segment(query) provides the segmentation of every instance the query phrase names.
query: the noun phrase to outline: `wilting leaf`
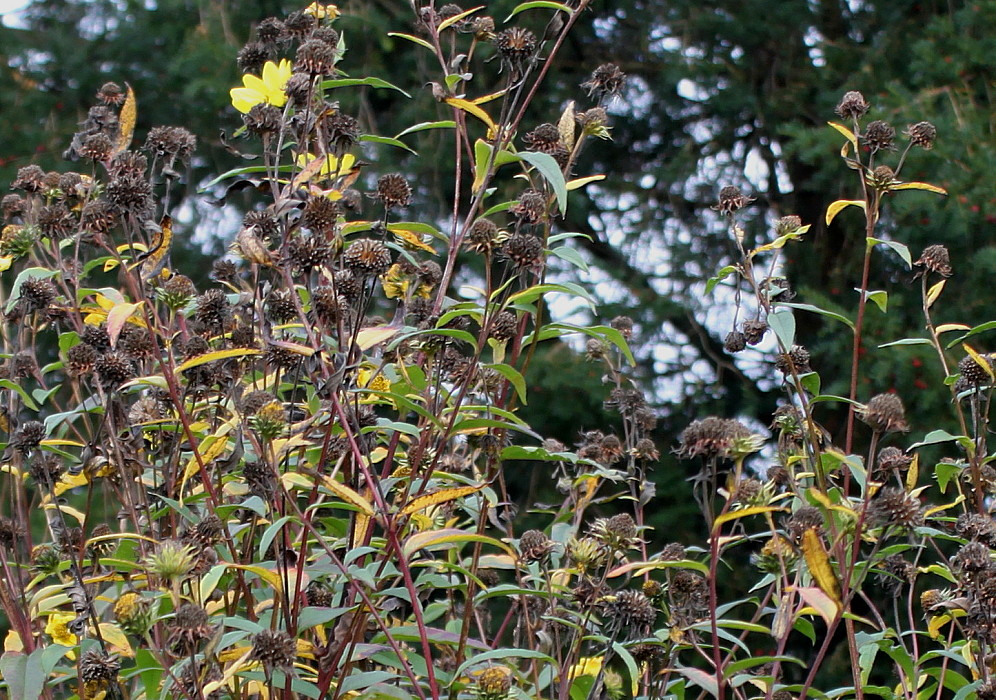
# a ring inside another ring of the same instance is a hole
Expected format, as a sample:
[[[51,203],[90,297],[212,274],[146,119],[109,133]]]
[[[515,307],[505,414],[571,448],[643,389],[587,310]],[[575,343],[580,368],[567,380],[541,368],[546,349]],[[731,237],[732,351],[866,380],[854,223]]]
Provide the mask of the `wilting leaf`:
[[[829,225],[839,212],[850,206],[856,206],[865,209],[866,203],[862,200],[837,200],[828,206],[825,219],[827,225]]]
[[[150,280],[157,276],[162,270],[170,252],[173,238],[172,219],[169,215],[164,215],[160,223],[160,229],[155,238],[149,253],[141,260],[141,275],[144,281]]]
[[[819,535],[815,529],[810,528],[804,531],[802,545],[803,553],[809,570],[820,589],[838,605],[841,603],[840,587],[821,539]]]
[[[119,116],[119,132],[118,141],[116,147],[116,152],[119,153],[127,149],[130,145],[132,140],[137,119],[137,103],[135,94],[131,86],[126,83],[126,99],[121,109]]]
[[[443,503],[449,502],[477,492],[485,486],[481,485],[467,486],[443,489],[417,497],[411,501],[400,511],[400,515],[407,516],[429,507]]]

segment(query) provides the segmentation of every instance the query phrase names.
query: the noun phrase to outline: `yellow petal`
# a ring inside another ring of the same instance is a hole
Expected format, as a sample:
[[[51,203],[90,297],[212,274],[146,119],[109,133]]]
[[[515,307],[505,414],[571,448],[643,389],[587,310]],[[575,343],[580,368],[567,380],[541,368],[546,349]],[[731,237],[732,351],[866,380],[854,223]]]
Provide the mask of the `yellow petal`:
[[[257,76],[252,74],[245,74],[243,77],[243,83],[244,87],[259,93],[261,96],[266,94],[267,89],[267,84],[264,80]],[[264,70],[264,76],[265,74],[265,68]]]
[[[234,107],[241,113],[247,113],[256,105],[264,101],[262,97],[257,91],[246,88],[234,88],[230,90],[231,101]]]

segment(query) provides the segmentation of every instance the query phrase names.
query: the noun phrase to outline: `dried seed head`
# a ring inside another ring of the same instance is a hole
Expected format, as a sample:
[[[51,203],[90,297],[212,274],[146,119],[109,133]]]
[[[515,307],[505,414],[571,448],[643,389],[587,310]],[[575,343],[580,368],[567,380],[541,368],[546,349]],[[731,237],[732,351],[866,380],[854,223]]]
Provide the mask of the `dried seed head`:
[[[629,637],[636,637],[643,636],[649,629],[656,619],[657,612],[649,598],[641,591],[624,590],[616,595],[614,600],[608,605],[607,615],[615,620]]]
[[[118,216],[113,206],[105,199],[96,199],[84,205],[80,215],[80,225],[83,230],[93,233],[107,233],[117,222]]]
[[[464,240],[464,245],[468,248],[478,253],[486,255],[490,255],[501,242],[502,238],[498,228],[491,220],[485,218],[481,218],[476,220],[467,233]]]
[[[308,275],[312,270],[328,265],[332,258],[333,250],[328,239],[320,233],[309,235],[298,235],[291,239],[287,248],[287,259],[291,266],[292,273],[296,275]]]
[[[339,43],[340,36],[338,32],[331,27],[325,26],[319,26],[314,29],[310,36],[310,40],[315,40],[324,42],[333,49],[336,49]]]
[[[921,121],[908,127],[905,133],[912,144],[928,150],[933,147],[937,134],[936,128],[932,123],[925,121]]]
[[[740,480],[736,485],[733,495],[738,503],[743,506],[758,505],[765,505],[759,501],[763,500],[763,484],[757,479],[748,478]]]
[[[316,75],[324,75],[334,73],[336,54],[334,47],[321,40],[309,39],[299,46],[295,58],[294,71]]]
[[[278,289],[271,292],[266,301],[266,309],[269,316],[272,321],[277,324],[281,324],[286,323],[297,317],[297,307],[295,303],[295,293],[291,291]]]
[[[916,567],[899,554],[887,556],[881,564],[882,572],[877,578],[878,582],[893,596],[899,595],[906,586],[912,584],[916,577],[917,573]]]
[[[795,232],[803,225],[800,217],[795,215],[789,215],[778,219],[775,223],[775,232],[778,237]]]
[[[239,51],[237,57],[237,64],[239,68],[243,73],[260,74],[264,65],[271,57],[271,49],[266,43],[259,41],[251,41],[244,45]]]
[[[629,514],[624,513],[608,518],[599,518],[591,525],[590,530],[591,535],[600,541],[609,549],[615,551],[621,551],[629,548],[638,542],[639,533],[635,522]]]
[[[547,212],[547,198],[542,192],[530,188],[521,193],[517,202],[511,207],[510,212],[520,220],[525,223],[534,224],[544,219]]]
[[[39,446],[41,442],[46,436],[46,431],[44,423],[32,420],[22,423],[17,429],[10,440],[10,445],[23,454]]]
[[[901,399],[897,394],[885,393],[872,397],[860,412],[861,419],[875,431],[880,433],[897,432],[908,432],[909,427],[905,419],[905,410]]]
[[[790,352],[779,354],[776,358],[776,368],[785,375],[789,375],[793,373],[804,374],[812,371],[810,365],[810,355],[807,349],[802,346],[796,345],[791,348]]]
[[[343,263],[346,268],[357,274],[362,275],[378,276],[386,272],[390,267],[392,261],[390,251],[384,243],[373,239],[359,239],[350,244],[343,254]]]
[[[944,245],[934,244],[924,249],[920,257],[914,264],[915,267],[922,268],[915,274],[918,276],[932,272],[936,273],[944,277],[949,277],[952,273],[948,249]]]
[[[904,529],[908,529],[924,525],[924,511],[919,499],[900,488],[894,487],[884,487],[868,505],[867,517],[872,526],[890,526]]]
[[[275,236],[279,233],[279,224],[273,214],[268,210],[262,211],[253,211],[249,212],[244,216],[242,224],[244,229],[251,229],[254,234],[259,238],[263,240],[267,240]]]
[[[319,607],[331,607],[335,599],[334,593],[329,587],[319,580],[313,580],[308,585],[305,591],[306,602],[308,606]]]
[[[312,15],[303,11],[295,11],[288,15],[284,20],[284,26],[286,31],[292,36],[296,38],[301,38],[309,34],[316,25],[316,18]]]
[[[684,546],[677,542],[671,542],[663,548],[660,555],[661,561],[680,561],[686,559],[686,551]]]
[[[637,459],[649,462],[654,462],[658,461],[660,457],[660,453],[652,439],[648,438],[642,438],[638,440],[633,449],[633,454]]]
[[[196,320],[209,330],[215,332],[222,332],[232,317],[232,308],[223,289],[211,289],[197,297],[195,315]]]
[[[993,562],[990,547],[980,542],[974,541],[964,544],[951,561],[952,567],[957,571],[971,575],[993,570]]]
[[[401,208],[406,207],[412,202],[412,189],[402,174],[392,173],[381,176],[378,180],[377,188],[374,198],[382,202],[387,209]]]
[[[813,529],[819,530],[823,528],[824,518],[823,514],[818,507],[806,505],[799,508],[786,520],[785,524],[786,530],[791,537],[797,541],[801,539],[803,534],[806,530]]]
[[[747,345],[746,337],[744,333],[734,330],[727,334],[724,341],[724,349],[730,353],[737,353],[743,351]]]
[[[607,96],[614,96],[619,95],[625,85],[626,75],[616,64],[608,63],[599,66],[594,70],[588,80],[582,83],[580,87],[586,91],[589,96],[598,99]]]
[[[864,115],[869,109],[869,105],[861,93],[857,91],[850,91],[845,93],[841,101],[836,107],[835,112],[844,119],[857,119]]]
[[[284,40],[286,31],[283,22],[275,17],[269,17],[262,20],[257,27],[257,36],[258,40],[267,44],[271,44]]]
[[[92,346],[84,343],[80,343],[67,350],[67,371],[72,377],[77,377],[88,374],[94,370],[94,366],[98,356],[98,352]]]
[[[981,361],[987,364],[989,371],[982,366],[976,358],[970,355],[967,356],[960,361],[958,366],[962,381],[964,381],[968,388],[983,386],[988,386],[994,382],[990,373],[994,370],[994,366],[993,362],[994,358],[994,354],[982,354],[978,356]]]
[[[996,541],[996,523],[991,516],[974,513],[968,513],[959,517],[955,526],[955,530],[961,537],[982,542],[991,547]]]
[[[114,150],[114,144],[109,136],[99,131],[98,133],[89,135],[83,138],[77,152],[80,157],[89,159],[100,162],[104,162],[110,158]]]
[[[494,39],[494,43],[504,61],[513,66],[520,66],[533,55],[537,47],[537,39],[534,33],[522,27],[512,27],[497,34]]]
[[[5,219],[10,220],[15,218],[23,214],[25,207],[25,200],[19,195],[11,193],[3,196],[0,206],[2,210]]]
[[[295,640],[288,634],[281,630],[270,630],[266,629],[252,636],[251,658],[263,664],[269,672],[275,669],[289,670],[293,667],[297,654],[297,646]]]
[[[751,319],[743,322],[742,327],[742,331],[746,341],[750,345],[756,345],[760,343],[769,327],[766,321],[758,319]]]
[[[361,134],[358,121],[351,116],[337,111],[323,122],[329,147],[333,155],[340,156],[344,154],[358,142]]]
[[[519,543],[519,550],[521,558],[527,562],[531,562],[538,561],[544,558],[552,551],[554,544],[545,534],[538,530],[528,530],[522,534]]]
[[[628,316],[617,316],[610,321],[610,326],[621,334],[624,338],[628,340],[632,338],[634,326],[634,322],[632,318]]]
[[[63,460],[54,454],[48,453],[40,453],[32,460],[29,468],[29,472],[36,484],[44,486],[54,485],[62,476],[66,470]]]
[[[479,673],[476,682],[475,693],[482,700],[503,700],[508,697],[512,686],[512,670],[505,666],[490,666]]]
[[[726,419],[713,417],[694,421],[686,427],[679,437],[679,446],[675,453],[680,457],[689,459],[699,456],[709,459],[716,458],[734,458],[757,451],[763,444],[762,436],[752,433],[745,425],[734,419]]]
[[[506,239],[502,245],[501,256],[514,266],[522,270],[532,270],[536,271],[542,269],[544,258],[544,251],[542,242],[536,236],[529,234],[517,233]]]
[[[131,176],[144,176],[148,168],[148,159],[143,155],[134,151],[124,151],[115,155],[110,162],[108,166],[108,171],[113,177],[117,177],[126,175]]]
[[[25,306],[27,312],[46,309],[55,299],[58,295],[58,291],[51,279],[38,277],[27,277],[21,283],[21,300]]]
[[[121,663],[115,658],[107,656],[97,648],[92,648],[82,655],[79,664],[81,679],[86,682],[113,681],[117,678]]]
[[[96,94],[96,98],[106,105],[122,105],[126,99],[126,94],[118,84],[113,82],[105,82]]]
[[[896,133],[894,128],[889,124],[882,120],[876,120],[871,122],[866,126],[865,131],[861,138],[862,142],[874,153],[880,150],[895,150],[894,144]]]
[[[196,147],[196,137],[183,127],[167,126],[162,126],[151,129],[145,142],[144,149],[161,158],[171,160],[175,158],[183,162],[188,162]]]
[[[21,168],[17,171],[15,179],[11,184],[11,189],[20,189],[29,192],[37,192],[42,189],[46,173],[42,168],[36,165],[29,165]]]
[[[558,127],[545,122],[523,136],[523,142],[528,150],[551,154],[561,146],[560,133]]]
[[[151,185],[146,177],[142,174],[122,173],[111,180],[108,184],[106,190],[107,199],[116,209],[119,213],[128,214],[140,219],[146,218],[153,209]]]
[[[724,186],[720,191],[718,197],[718,203],[711,208],[725,215],[731,215],[735,212],[753,202],[755,198],[744,195],[740,188],[735,186]]]
[[[266,103],[259,103],[251,108],[249,112],[243,115],[243,121],[247,130],[251,133],[259,136],[278,133],[281,129],[283,116],[281,110],[273,105]]]
[[[877,459],[877,470],[885,474],[892,472],[905,472],[909,467],[913,460],[913,456],[905,454],[900,448],[891,446],[882,449],[879,453]]]
[[[490,327],[490,337],[499,342],[505,342],[512,338],[516,333],[518,328],[518,321],[515,313],[511,311],[505,310],[496,315],[493,320]]]

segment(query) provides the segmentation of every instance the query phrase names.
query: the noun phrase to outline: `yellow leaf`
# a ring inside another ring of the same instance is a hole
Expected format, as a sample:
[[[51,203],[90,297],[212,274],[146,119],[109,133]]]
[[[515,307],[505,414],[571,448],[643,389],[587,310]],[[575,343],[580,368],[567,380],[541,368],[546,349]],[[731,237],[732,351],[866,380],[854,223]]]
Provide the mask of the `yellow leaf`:
[[[436,251],[428,244],[424,243],[420,235],[412,231],[399,228],[390,228],[391,232],[405,245],[436,255]]]
[[[366,328],[362,329],[357,333],[356,342],[360,349],[365,351],[381,343],[386,341],[398,333],[400,329],[398,326],[386,325]]]
[[[914,489],[918,480],[919,470],[919,453],[915,453],[906,476],[906,488],[908,492]]]
[[[23,643],[18,633],[13,630],[9,630],[4,642],[4,652],[18,652],[23,651]]]
[[[486,124],[490,130],[494,131],[496,127],[490,116],[479,106],[465,99],[452,97],[446,98],[445,102],[450,105],[468,113],[476,117]]]
[[[116,148],[117,153],[127,150],[132,140],[137,118],[137,103],[135,94],[131,86],[126,83],[126,99],[121,109],[119,116],[119,133]]]
[[[573,150],[575,143],[576,120],[575,105],[575,101],[570,101],[562,114],[558,123],[558,130],[561,144],[569,151]]]
[[[136,303],[125,303],[116,305],[107,313],[107,331],[111,346],[115,347],[119,336],[125,324],[128,320],[145,302],[138,302]]]
[[[186,466],[180,482],[181,487],[195,474],[199,472],[201,461],[206,468],[223,453],[228,444],[228,435],[234,426],[233,419],[224,423],[216,433],[208,436],[201,441],[197,447],[197,451],[200,456],[200,462],[196,454],[190,458]]]
[[[127,657],[134,657],[134,652],[126,634],[116,624],[101,622],[99,626],[100,635],[104,641],[111,645],[114,652]]]
[[[935,514],[952,508],[962,503],[965,499],[965,495],[960,495],[951,503],[937,506],[927,509],[924,513],[924,518],[930,517]]]
[[[235,349],[220,350],[207,353],[192,358],[182,363],[176,367],[175,372],[178,374],[186,370],[214,361],[262,354],[261,350],[249,348],[233,348]]]
[[[487,6],[482,6],[478,7],[462,12],[445,20],[438,25],[438,31],[441,32],[472,14],[477,12]]]
[[[942,280],[931,286],[927,293],[926,302],[927,307],[930,308],[942,291],[946,283],[946,280]]]
[[[507,89],[502,89],[501,90],[471,100],[472,104],[478,105],[485,104],[501,97],[505,96],[508,91]]]
[[[941,637],[940,631],[942,627],[953,619],[951,614],[946,613],[941,615],[931,616],[928,622],[928,634],[932,639],[939,640]]]
[[[812,587],[796,587],[794,590],[799,593],[808,606],[799,611],[799,614],[810,614],[815,613],[821,615],[828,625],[832,624],[840,610],[839,604],[828,596],[825,592],[818,588]]]
[[[982,356],[976,351],[968,345],[963,343],[963,348],[966,352],[986,373],[990,379],[992,381],[996,380],[996,376],[989,360]]]
[[[809,570],[820,589],[838,605],[841,603],[840,587],[821,539],[815,528],[810,528],[803,533],[802,546],[803,553]]]
[[[900,183],[891,187],[892,190],[922,190],[943,195],[947,195],[947,191],[942,188],[927,183],[919,182],[910,182],[908,183]]]
[[[763,513],[774,512],[787,512],[788,508],[775,506],[755,506],[740,510],[732,511],[720,516],[715,519],[713,527],[716,532],[725,523],[737,519]]]
[[[830,126],[846,137],[856,150],[858,146],[857,138],[850,129],[840,124],[832,122],[828,122],[829,127]]]
[[[353,533],[350,546],[354,548],[362,545],[366,540],[367,535],[373,524],[373,518],[362,513],[358,513],[355,517],[354,522]]]
[[[410,536],[403,545],[403,550],[406,556],[410,556],[419,550],[435,546],[474,542],[479,542],[491,545],[510,553],[512,552],[508,545],[491,537],[453,528],[425,531]]]
[[[167,257],[170,252],[173,238],[172,219],[169,215],[164,215],[160,223],[160,230],[156,235],[150,252],[141,260],[141,275],[143,280],[148,281],[157,276],[163,268]]]
[[[420,496],[412,500],[400,511],[400,515],[407,516],[429,507],[442,503],[446,503],[476,492],[485,487],[482,485],[457,487],[444,489]]]
[[[956,323],[950,323],[948,324],[944,324],[937,326],[936,331],[937,335],[939,335],[946,332],[958,330],[959,331],[970,330],[970,326],[964,324]]]
[[[583,187],[593,182],[604,180],[607,176],[603,174],[597,174],[589,176],[574,179],[567,182],[566,187],[567,190],[572,191]]]
[[[0,256],[0,272],[5,271],[10,268],[14,258],[10,255],[6,255],[4,256]]]
[[[351,488],[326,476],[321,476],[321,485],[345,502],[355,507],[362,513],[368,516],[373,516],[375,512],[371,503],[365,498]]]
[[[88,484],[88,479],[83,473],[72,475],[66,472],[55,485],[55,495],[60,496],[68,490]]]
[[[234,568],[244,570],[257,576],[269,585],[275,592],[280,593],[283,589],[282,580],[280,576],[273,571],[257,566],[236,564],[234,563],[225,563],[230,568]]]
[[[851,206],[856,206],[865,209],[866,203],[862,200],[837,200],[828,206],[825,219],[826,224],[829,225],[839,212],[845,208]]]

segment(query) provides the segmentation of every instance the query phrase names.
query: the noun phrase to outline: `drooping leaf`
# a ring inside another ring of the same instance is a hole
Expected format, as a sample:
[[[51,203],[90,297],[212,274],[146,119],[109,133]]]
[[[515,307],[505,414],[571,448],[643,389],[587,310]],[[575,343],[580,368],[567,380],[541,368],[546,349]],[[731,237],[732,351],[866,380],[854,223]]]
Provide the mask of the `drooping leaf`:
[[[425,494],[414,499],[407,504],[400,510],[399,514],[403,516],[408,516],[429,507],[443,503],[447,503],[477,492],[484,488],[484,483],[479,485],[448,488],[438,490],[431,493]]]
[[[828,226],[838,214],[844,209],[851,206],[859,207],[863,209],[866,207],[866,203],[862,200],[837,200],[828,206],[825,218],[825,222]]]
[[[841,604],[840,587],[821,538],[815,528],[809,528],[803,533],[802,550],[809,570],[820,589],[837,605]]]
[[[137,119],[137,102],[135,94],[131,86],[126,83],[126,98],[119,114],[119,132],[115,152],[119,153],[128,149],[131,143],[133,136]]]
[[[546,153],[536,152],[521,152],[518,157],[534,166],[547,181],[555,193],[561,215],[565,214],[567,209],[567,184],[560,166],[554,157]]]

